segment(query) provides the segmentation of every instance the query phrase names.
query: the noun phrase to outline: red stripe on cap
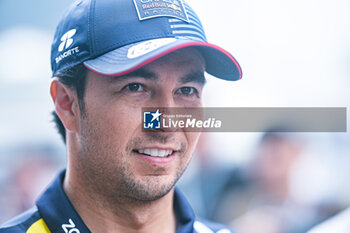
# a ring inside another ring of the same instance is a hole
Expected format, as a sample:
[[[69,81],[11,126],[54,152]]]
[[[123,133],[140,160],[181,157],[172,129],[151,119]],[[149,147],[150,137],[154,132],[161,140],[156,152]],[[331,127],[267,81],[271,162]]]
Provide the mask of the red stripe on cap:
[[[84,64],[85,67],[94,72],[102,75],[110,77],[119,76],[125,75],[138,69],[170,53],[179,49],[194,46],[199,46],[210,47],[215,49],[223,53],[231,59],[234,63],[238,69],[239,73],[239,81],[242,77],[242,71],[240,66],[233,56],[225,50],[220,47],[213,44],[208,43],[204,42],[188,42],[190,43],[185,43],[174,47],[155,56],[151,58],[146,60],[138,65],[125,71],[113,74],[105,74],[97,71],[89,67]]]

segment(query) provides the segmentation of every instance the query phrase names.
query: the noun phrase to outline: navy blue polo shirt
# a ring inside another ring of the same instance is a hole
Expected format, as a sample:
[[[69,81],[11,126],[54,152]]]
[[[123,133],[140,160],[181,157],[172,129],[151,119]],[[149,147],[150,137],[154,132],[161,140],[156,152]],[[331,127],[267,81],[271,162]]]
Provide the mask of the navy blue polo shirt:
[[[84,223],[75,209],[69,200],[63,189],[63,182],[66,171],[62,171],[54,181],[39,198],[36,204],[36,206],[0,227],[0,233],[20,233],[24,232],[29,233],[90,233],[90,231]],[[174,198],[174,208],[177,220],[177,233],[231,233],[232,231],[220,224],[198,219],[195,215],[191,207],[181,192],[175,187]]]

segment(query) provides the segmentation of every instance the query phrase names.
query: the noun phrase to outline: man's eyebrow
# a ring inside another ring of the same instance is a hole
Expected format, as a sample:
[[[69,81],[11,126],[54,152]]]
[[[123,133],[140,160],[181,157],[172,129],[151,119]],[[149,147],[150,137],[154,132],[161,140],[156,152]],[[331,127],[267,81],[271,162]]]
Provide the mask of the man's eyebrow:
[[[202,85],[204,85],[206,82],[205,75],[204,77],[204,72],[200,71],[194,71],[196,72],[192,72],[181,78],[181,83],[188,83],[193,82],[198,83]]]
[[[141,68],[127,74],[115,77],[112,78],[113,81],[124,80],[124,78],[134,78],[132,77],[139,78],[143,78],[149,80],[157,80],[158,78],[158,76],[154,73],[145,69]]]

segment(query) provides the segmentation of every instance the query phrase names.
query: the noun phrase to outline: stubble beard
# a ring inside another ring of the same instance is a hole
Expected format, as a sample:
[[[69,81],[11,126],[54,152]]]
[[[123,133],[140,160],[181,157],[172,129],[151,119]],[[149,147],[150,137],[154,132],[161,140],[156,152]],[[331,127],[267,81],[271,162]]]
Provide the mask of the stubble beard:
[[[116,204],[124,201],[138,203],[138,204],[151,202],[161,198],[170,192],[188,165],[189,161],[183,161],[187,158],[180,158],[181,163],[176,169],[175,175],[165,178],[161,176],[145,176],[138,178],[132,172],[132,167],[128,158],[135,155],[131,155],[131,148],[137,148],[137,146],[152,142],[160,142],[164,143],[171,139],[167,136],[156,134],[147,134],[147,137],[141,138],[135,138],[129,141],[126,149],[119,147],[115,148],[115,143],[101,139],[100,135],[97,127],[90,127],[94,125],[85,116],[81,123],[81,141],[82,149],[78,154],[78,169],[81,175],[81,179],[88,191],[92,198],[97,198],[106,205],[110,205],[114,202]],[[182,149],[179,154],[184,157],[184,153],[188,148],[183,142],[181,146]],[[114,158],[120,156],[120,160]]]

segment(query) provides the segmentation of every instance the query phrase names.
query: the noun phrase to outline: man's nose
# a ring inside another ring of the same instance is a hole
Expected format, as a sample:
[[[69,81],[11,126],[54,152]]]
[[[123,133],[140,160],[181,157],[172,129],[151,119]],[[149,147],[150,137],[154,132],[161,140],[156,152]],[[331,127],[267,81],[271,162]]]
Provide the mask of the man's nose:
[[[173,120],[177,118],[172,117],[176,115],[178,110],[177,109],[181,107],[174,97],[174,94],[171,92],[159,92],[157,96],[155,97],[154,106],[152,106],[158,108],[161,110],[162,114],[162,119],[167,122],[168,122],[168,127],[163,127],[160,131],[167,132],[175,132],[179,130],[180,130],[178,126],[169,124],[169,119]]]
[[[160,92],[158,96],[156,98],[159,105],[159,107],[166,108],[170,108],[179,107],[174,98],[174,94],[171,92],[163,93],[165,92]]]

